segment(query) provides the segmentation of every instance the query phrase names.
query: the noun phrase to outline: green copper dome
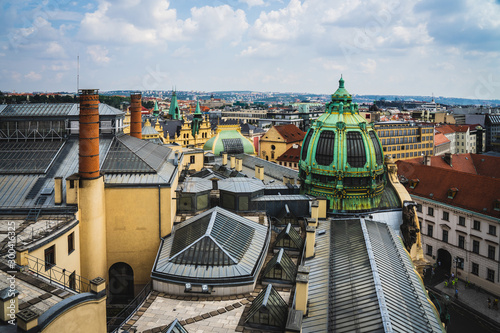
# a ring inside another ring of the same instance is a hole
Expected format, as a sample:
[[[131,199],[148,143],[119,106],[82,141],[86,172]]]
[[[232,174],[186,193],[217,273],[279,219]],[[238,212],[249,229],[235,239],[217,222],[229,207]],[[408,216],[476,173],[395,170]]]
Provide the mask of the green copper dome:
[[[308,131],[303,141],[299,165],[299,176],[302,182],[302,192],[318,197],[325,197],[329,200],[330,208],[335,211],[363,211],[375,208],[379,205],[382,193],[385,187],[384,168],[382,148],[377,135],[372,126],[368,126],[364,118],[359,115],[357,103],[352,103],[352,97],[344,86],[344,80],[340,78],[339,87],[332,97],[331,102],[327,103],[325,113],[316,120]]]

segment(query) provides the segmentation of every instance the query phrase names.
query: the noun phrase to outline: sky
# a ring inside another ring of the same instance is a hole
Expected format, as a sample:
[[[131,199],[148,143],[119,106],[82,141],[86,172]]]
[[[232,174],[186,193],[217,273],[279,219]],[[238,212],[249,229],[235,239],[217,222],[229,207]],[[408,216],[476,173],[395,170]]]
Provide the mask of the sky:
[[[108,0],[86,1],[54,0],[36,1],[18,0],[12,1],[0,0],[0,90],[21,92],[36,91],[76,91],[79,58],[79,87],[106,90],[190,90],[205,91],[242,90],[331,94],[335,91],[342,73],[347,89],[351,94],[416,95],[490,99],[500,99],[500,0],[228,0],[212,1],[190,0]]]

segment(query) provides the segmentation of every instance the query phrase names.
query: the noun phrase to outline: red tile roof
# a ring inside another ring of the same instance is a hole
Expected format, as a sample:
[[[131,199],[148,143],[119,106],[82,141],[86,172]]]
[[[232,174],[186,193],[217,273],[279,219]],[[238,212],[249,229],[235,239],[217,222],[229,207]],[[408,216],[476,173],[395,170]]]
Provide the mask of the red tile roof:
[[[301,130],[296,126],[292,124],[289,124],[285,125],[278,125],[273,127],[279,132],[281,136],[282,136],[286,143],[290,143],[300,141],[302,141],[306,133]]]
[[[438,126],[437,125],[436,130],[440,132],[440,133],[447,134],[458,132],[462,132],[464,133],[468,131],[470,127],[468,126],[470,125],[461,125],[443,124],[445,125]]]
[[[475,174],[467,173],[419,164],[409,163],[406,161],[397,161],[398,170],[398,174],[408,179],[419,179],[418,184],[412,189],[407,182],[405,186],[410,194],[480,213],[500,219],[500,212],[494,209],[495,202],[500,198],[500,179],[483,176]],[[448,190],[456,187],[458,191],[453,199],[448,198]]]
[[[477,154],[472,154],[469,153],[465,154],[455,154],[451,155],[452,167],[444,160],[444,156],[430,156],[430,166],[474,174],[500,179],[500,168],[498,167],[500,164],[500,157]],[[406,162],[414,164],[422,164],[422,157],[405,160]]]
[[[294,162],[298,163],[301,149],[301,146],[295,147],[292,146],[284,153],[275,160],[279,161],[290,162]]]
[[[439,145],[451,142],[445,135],[441,133],[436,133],[434,137],[434,144],[435,146],[439,146]]]

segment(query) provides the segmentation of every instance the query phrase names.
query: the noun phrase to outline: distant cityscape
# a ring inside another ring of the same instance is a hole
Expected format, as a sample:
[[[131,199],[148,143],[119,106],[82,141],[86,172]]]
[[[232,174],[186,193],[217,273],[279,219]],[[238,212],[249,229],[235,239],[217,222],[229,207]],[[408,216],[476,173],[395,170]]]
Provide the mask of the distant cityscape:
[[[300,102],[312,102],[325,103],[330,100],[330,94],[322,94],[283,92],[237,91],[215,91],[211,92],[203,91],[179,91],[176,92],[179,99],[186,100],[203,100],[211,98],[222,99],[228,102],[248,102],[270,104],[282,104]],[[353,101],[360,103],[372,103],[376,101],[399,104],[419,102],[429,102],[433,100],[437,103],[444,105],[455,106],[500,106],[500,99],[477,99],[453,97],[436,96],[400,95],[359,95],[353,94]],[[170,97],[172,90],[147,90],[141,91],[143,98],[158,98],[162,99]],[[16,92],[4,92],[0,94],[0,100],[2,95],[16,95],[20,96],[28,94],[33,95],[59,95],[74,96],[74,92],[41,92],[41,91],[17,93]],[[109,91],[99,91],[100,95],[113,96],[129,96],[131,93],[140,92],[135,90],[113,90]]]

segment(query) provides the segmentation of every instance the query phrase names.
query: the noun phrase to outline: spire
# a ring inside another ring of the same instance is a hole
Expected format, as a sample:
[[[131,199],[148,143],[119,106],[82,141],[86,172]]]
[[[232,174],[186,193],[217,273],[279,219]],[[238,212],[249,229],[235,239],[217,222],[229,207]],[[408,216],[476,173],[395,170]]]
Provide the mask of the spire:
[[[344,81],[341,73],[341,77],[339,81],[339,88],[344,88]]]
[[[200,108],[199,101],[198,101],[196,106],[195,113],[196,114],[201,114],[201,110]]]

